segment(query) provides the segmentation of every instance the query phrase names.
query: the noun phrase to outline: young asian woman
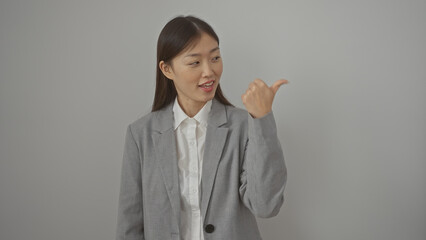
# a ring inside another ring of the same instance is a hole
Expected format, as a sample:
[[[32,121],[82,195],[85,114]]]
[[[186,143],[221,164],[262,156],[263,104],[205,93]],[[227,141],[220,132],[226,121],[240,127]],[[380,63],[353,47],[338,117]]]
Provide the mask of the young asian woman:
[[[202,239],[257,240],[261,238],[255,217],[267,218],[277,215],[284,201],[284,192],[287,176],[283,153],[277,134],[277,130],[272,108],[273,99],[280,86],[289,81],[282,79],[269,86],[260,79],[255,79],[241,97],[246,110],[235,107],[225,98],[219,84],[223,68],[218,37],[210,25],[198,18],[191,16],[179,16],[168,22],[160,33],[157,44],[157,71],[155,96],[151,112],[129,124],[126,132],[122,165],[116,236],[117,240],[142,240],[189,240]]]

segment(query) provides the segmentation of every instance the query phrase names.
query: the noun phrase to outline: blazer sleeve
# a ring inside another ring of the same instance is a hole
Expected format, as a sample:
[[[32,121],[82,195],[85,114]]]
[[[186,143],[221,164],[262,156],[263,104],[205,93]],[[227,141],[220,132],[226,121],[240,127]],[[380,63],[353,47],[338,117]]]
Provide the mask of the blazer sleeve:
[[[248,139],[245,147],[240,176],[240,186],[239,190],[240,196],[245,206],[257,217],[265,218],[272,217],[277,215],[284,201],[284,191],[287,178],[287,172],[284,160],[283,152],[277,134],[275,119],[272,111],[261,118],[253,118],[248,113]]]
[[[129,125],[126,132],[123,157],[121,175],[121,181],[119,195],[119,199],[117,220],[116,239],[119,240],[144,240],[144,233],[142,193],[141,170],[141,161],[138,147],[133,136],[130,125]]]

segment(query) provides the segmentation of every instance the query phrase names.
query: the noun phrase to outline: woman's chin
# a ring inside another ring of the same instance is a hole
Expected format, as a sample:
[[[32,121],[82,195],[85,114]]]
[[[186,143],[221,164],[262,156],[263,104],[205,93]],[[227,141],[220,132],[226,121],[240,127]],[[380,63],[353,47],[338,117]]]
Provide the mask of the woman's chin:
[[[205,99],[202,101],[206,102],[209,101],[213,99],[215,95],[215,91],[210,92],[207,96],[206,96],[202,99]]]

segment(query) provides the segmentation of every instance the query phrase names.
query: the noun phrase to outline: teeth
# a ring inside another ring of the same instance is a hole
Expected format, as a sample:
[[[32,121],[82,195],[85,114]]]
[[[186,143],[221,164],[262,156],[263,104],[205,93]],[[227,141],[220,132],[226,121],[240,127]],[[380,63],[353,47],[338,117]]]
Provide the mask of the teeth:
[[[202,85],[203,86],[209,87],[209,86],[213,85],[213,82],[210,82],[210,83]]]

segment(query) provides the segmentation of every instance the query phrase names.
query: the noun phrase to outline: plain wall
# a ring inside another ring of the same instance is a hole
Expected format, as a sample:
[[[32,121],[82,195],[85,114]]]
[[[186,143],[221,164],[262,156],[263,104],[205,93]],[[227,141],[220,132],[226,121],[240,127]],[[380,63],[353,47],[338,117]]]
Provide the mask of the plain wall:
[[[426,240],[426,1],[403,0],[349,0],[235,1],[185,1],[37,0],[0,0],[0,240],[37,240],[114,239],[121,165],[126,127],[131,122],[150,111],[155,83],[156,40],[165,22],[180,14],[192,14],[206,20],[218,32],[225,69],[221,81],[225,94],[236,106],[244,107],[240,98],[251,81],[258,77],[270,84],[281,77],[291,81],[278,91],[273,108],[288,169],[288,181],[285,193],[286,200],[277,217],[258,220],[263,239],[309,240]]]

